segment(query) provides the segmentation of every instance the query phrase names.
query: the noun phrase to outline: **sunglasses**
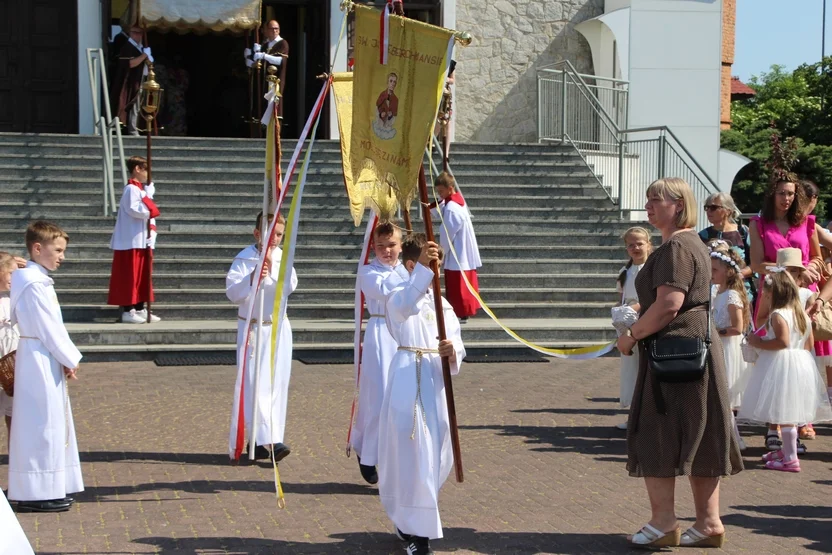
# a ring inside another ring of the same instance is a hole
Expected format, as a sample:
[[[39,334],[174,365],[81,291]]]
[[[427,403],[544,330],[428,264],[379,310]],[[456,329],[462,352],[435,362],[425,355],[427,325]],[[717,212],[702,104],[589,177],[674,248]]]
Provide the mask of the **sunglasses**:
[[[720,209],[725,207],[718,205],[705,205],[704,208],[707,211],[712,211]]]

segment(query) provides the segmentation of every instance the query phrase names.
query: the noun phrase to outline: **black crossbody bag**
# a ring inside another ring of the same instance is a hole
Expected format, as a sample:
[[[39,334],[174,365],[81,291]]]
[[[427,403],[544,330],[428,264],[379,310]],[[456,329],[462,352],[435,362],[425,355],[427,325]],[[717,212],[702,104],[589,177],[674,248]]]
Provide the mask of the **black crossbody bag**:
[[[691,308],[683,313],[701,310],[703,305],[708,314],[705,338],[677,336],[665,337],[651,340],[647,350],[648,364],[651,372],[655,400],[658,411],[664,415],[666,411],[663,397],[661,393],[660,383],[682,383],[698,381],[704,376],[709,349],[711,342],[711,319],[710,302]]]

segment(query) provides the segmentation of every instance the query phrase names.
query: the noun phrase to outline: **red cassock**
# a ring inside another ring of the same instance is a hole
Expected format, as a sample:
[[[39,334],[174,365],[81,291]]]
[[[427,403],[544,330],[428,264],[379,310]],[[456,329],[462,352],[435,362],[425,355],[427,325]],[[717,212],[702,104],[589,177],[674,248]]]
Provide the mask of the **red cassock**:
[[[121,200],[111,246],[113,250],[113,261],[109,286],[108,305],[127,306],[155,300],[151,278],[152,250],[147,247],[147,219],[158,217],[159,211],[153,200],[142,194],[144,186],[136,180],[131,179],[125,187]]]
[[[458,318],[473,316],[481,306],[476,297],[470,292],[463,279],[463,274],[467,277],[468,281],[475,290],[479,292],[477,274],[477,270],[450,270],[444,268],[445,292],[445,297],[451,305]]]
[[[463,196],[457,191],[440,204],[444,225],[440,232],[440,242],[445,252],[444,264],[445,296],[458,318],[473,316],[481,306],[478,300],[467,287],[463,278],[463,273],[475,291],[479,291],[478,284],[477,269],[481,264],[477,242]],[[452,243],[458,259],[449,251]]]

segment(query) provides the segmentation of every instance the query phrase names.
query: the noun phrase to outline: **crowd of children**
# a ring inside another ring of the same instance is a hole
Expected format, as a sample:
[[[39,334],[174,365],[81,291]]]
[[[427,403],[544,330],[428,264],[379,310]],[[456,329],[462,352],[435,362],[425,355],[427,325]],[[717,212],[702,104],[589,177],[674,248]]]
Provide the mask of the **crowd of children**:
[[[751,301],[743,279],[744,259],[742,253],[725,241],[716,240],[708,243],[712,265],[711,274],[712,287],[711,306],[714,326],[723,347],[725,372],[731,398],[733,425],[741,450],[746,448],[736,423],[767,426],[766,439],[767,452],[763,457],[766,469],[790,472],[800,472],[798,456],[808,451],[800,439],[799,429],[811,430],[813,423],[832,421],[832,384],[826,389],[819,368],[825,367],[823,355],[816,356],[811,319],[806,313],[818,295],[806,287],[809,281],[799,248],[778,249],[776,265],[767,268],[769,273],[763,278],[756,318],[752,319]],[[630,258],[619,274],[618,285],[622,304],[638,309],[638,298],[630,286],[652,250],[649,231],[634,226],[622,236]],[[621,355],[620,400],[622,407],[628,407],[634,385],[633,369],[638,363],[636,352],[631,356]],[[806,433],[802,438],[814,438]],[[626,423],[618,427],[626,430]]]

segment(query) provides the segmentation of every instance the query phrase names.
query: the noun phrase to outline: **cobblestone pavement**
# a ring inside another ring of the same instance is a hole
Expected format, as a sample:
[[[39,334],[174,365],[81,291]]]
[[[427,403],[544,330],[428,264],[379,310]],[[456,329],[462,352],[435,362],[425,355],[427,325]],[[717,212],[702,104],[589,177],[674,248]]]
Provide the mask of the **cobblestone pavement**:
[[[286,510],[276,508],[270,466],[258,464],[230,465],[226,453],[233,367],[157,367],[151,363],[90,364],[83,367],[71,390],[86,488],[70,512],[56,515],[18,515],[38,554],[114,553],[217,554],[403,553],[373,489],[362,483],[355,460],[344,456],[344,442],[352,390],[352,370],[350,365],[306,365],[295,361],[291,385],[287,439],[294,451],[280,466],[287,498]],[[446,538],[432,543],[438,553],[625,553],[625,535],[636,530],[650,517],[642,481],[626,476],[624,433],[612,427],[627,417],[617,406],[617,359],[608,358],[598,361],[465,365],[455,384],[465,472],[465,484],[455,484],[452,477],[442,490],[441,509]],[[726,553],[832,552],[832,427],[818,427],[818,439],[810,442],[800,475],[761,471],[762,437],[750,429],[744,430],[749,447],[745,457],[748,470],[723,482],[722,506],[728,533]],[[690,523],[693,510],[689,487],[680,479],[677,503],[683,526]],[[0,483],[5,487],[7,458],[3,440],[0,458]]]

